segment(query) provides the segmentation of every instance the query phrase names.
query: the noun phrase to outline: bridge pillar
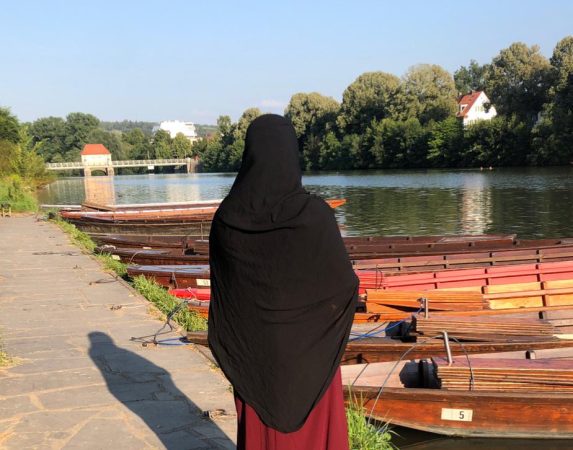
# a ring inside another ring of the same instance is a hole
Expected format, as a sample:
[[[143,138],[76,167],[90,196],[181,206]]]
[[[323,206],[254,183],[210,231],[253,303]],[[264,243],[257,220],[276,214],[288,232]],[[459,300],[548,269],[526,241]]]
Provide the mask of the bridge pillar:
[[[114,176],[114,170],[113,166],[108,166],[106,172],[107,175],[110,176]]]
[[[83,170],[84,174],[84,177],[88,177],[91,176],[91,169],[86,167],[85,166]]]

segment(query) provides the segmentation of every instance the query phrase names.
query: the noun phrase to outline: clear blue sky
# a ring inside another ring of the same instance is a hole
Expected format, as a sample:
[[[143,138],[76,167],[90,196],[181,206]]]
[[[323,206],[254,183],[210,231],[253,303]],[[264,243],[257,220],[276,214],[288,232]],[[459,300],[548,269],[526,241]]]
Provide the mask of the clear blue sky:
[[[37,1],[19,0],[4,3],[0,9],[0,105],[9,107],[23,122],[50,115],[64,116],[73,111],[89,112],[104,120],[149,120],[183,119],[201,123],[214,123],[219,115],[228,114],[235,120],[247,107],[256,106],[267,112],[282,112],[293,93],[316,91],[340,100],[344,90],[357,76],[366,71],[382,70],[401,76],[410,66],[420,63],[436,63],[452,72],[473,58],[482,63],[488,62],[503,48],[516,41],[540,45],[543,54],[550,56],[554,46],[561,38],[573,33],[573,2],[564,0],[426,1],[218,1],[214,0],[188,1]]]

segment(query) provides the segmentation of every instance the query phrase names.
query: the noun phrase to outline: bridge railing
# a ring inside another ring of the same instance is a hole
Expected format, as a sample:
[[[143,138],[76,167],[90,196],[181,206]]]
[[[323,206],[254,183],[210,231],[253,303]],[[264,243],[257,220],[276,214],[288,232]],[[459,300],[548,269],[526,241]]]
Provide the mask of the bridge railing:
[[[190,158],[173,158],[171,159],[156,159],[132,160],[112,161],[111,166],[114,167],[134,167],[151,166],[174,165],[184,165],[196,162]],[[59,163],[47,163],[45,167],[49,170],[70,169],[96,168],[107,167],[109,166],[95,163],[69,162],[61,162]]]

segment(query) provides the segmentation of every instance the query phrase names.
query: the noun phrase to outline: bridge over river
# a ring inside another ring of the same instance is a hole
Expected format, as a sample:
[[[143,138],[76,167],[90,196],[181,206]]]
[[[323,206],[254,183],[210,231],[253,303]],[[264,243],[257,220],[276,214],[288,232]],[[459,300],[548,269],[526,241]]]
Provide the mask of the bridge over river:
[[[108,175],[114,175],[115,169],[131,167],[147,167],[150,171],[156,167],[167,166],[186,167],[187,173],[194,172],[198,164],[198,158],[176,158],[172,159],[157,159],[108,161],[111,163],[104,165],[90,161],[76,162],[48,163],[46,165],[47,170],[57,171],[74,170],[83,170],[85,176],[91,176],[92,172],[99,170],[103,171]]]

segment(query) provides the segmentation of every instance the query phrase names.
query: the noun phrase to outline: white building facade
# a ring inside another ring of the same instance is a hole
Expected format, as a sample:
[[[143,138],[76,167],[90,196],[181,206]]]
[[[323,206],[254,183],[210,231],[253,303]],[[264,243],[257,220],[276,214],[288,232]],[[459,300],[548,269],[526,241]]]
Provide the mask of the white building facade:
[[[192,142],[196,141],[198,138],[195,128],[195,125],[191,122],[186,122],[175,120],[170,121],[162,121],[159,125],[154,127],[153,130],[154,133],[160,129],[168,132],[173,139],[179,133],[181,133]]]
[[[491,103],[489,99],[483,91],[473,91],[469,94],[462,96],[458,102],[458,108],[457,117],[462,118],[464,127],[481,120],[490,120],[497,115],[495,108]]]

